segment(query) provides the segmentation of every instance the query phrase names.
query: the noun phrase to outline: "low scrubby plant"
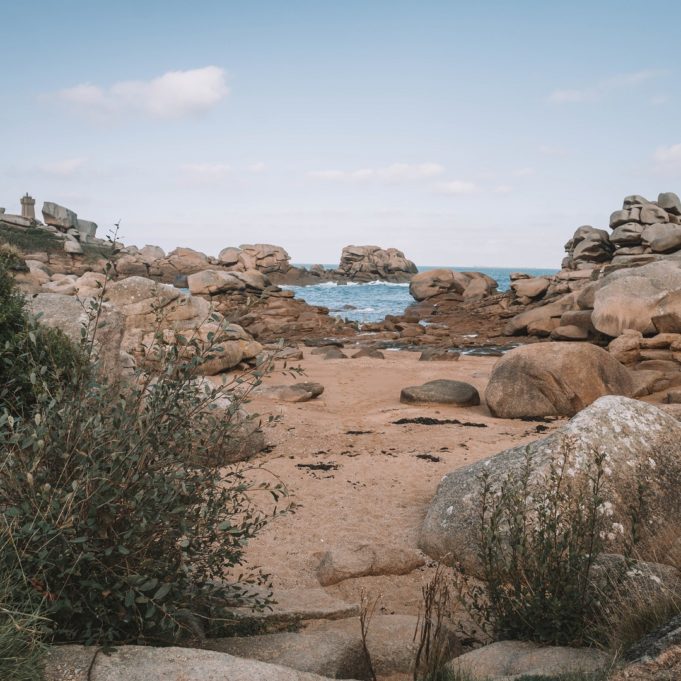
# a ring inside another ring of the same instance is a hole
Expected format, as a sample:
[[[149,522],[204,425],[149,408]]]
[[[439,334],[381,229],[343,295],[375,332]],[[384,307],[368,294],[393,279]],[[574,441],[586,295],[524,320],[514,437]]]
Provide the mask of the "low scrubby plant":
[[[178,336],[171,343],[159,332],[150,351],[161,369],[153,375],[140,370],[124,381],[108,381],[94,366],[77,364],[76,371],[59,374],[59,381],[51,381],[50,363],[41,355],[27,354],[32,404],[18,415],[5,405],[0,414],[0,534],[16,548],[20,568],[0,551],[0,570],[13,575],[13,583],[25,585],[27,599],[42,599],[52,640],[89,643],[170,642],[188,632],[198,636],[229,617],[231,608],[239,604],[265,604],[269,577],[256,569],[241,568],[246,544],[276,515],[289,510],[288,502],[278,505],[287,492],[276,479],[253,475],[249,464],[229,465],[241,429],[240,406],[251,388],[259,383],[263,369],[249,371],[218,387],[197,379],[197,368],[219,352],[219,331],[206,341]],[[82,360],[93,346],[86,338],[80,347],[69,346]],[[273,498],[266,506],[257,504],[254,495],[261,493]]]
[[[586,645],[604,639],[605,604],[611,596],[613,575],[607,585],[595,583],[592,577],[596,557],[603,551],[607,535],[612,532],[604,452],[591,452],[585,467],[575,466],[568,443],[547,466],[545,475],[538,472],[532,454],[527,450],[522,470],[510,471],[497,486],[486,473],[481,476],[478,552],[483,571],[484,585],[473,585],[464,575],[459,586],[467,607],[495,640],[516,639],[555,645]]]
[[[417,626],[414,636],[417,646],[413,675],[414,681],[448,681],[454,678],[454,673],[447,668],[447,663],[461,651],[457,641],[454,646],[452,633],[453,625],[452,618],[456,608],[452,592],[449,574],[442,565],[438,565],[433,576],[422,588],[422,599]]]
[[[15,286],[11,271],[17,268],[17,253],[12,249],[0,248],[0,411],[6,411],[15,417],[31,412],[41,391],[48,391],[86,369],[87,362],[79,348],[74,346],[60,330],[41,326],[27,313],[25,299]]]

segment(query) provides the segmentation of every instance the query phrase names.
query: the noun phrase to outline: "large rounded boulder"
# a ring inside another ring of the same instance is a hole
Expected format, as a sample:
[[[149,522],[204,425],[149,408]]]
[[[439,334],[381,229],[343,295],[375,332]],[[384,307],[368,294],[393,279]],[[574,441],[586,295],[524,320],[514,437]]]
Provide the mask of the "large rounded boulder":
[[[658,310],[658,305],[673,292],[681,290],[681,263],[677,259],[650,263],[639,267],[617,270],[607,275],[596,284],[594,291],[592,322],[596,330],[611,337],[618,337],[628,330],[634,330],[649,335],[656,333],[654,317],[665,313]]]
[[[419,547],[430,556],[451,565],[460,563],[469,574],[481,576],[477,539],[480,528],[481,476],[486,473],[491,486],[496,489],[509,476],[522,475],[529,455],[532,462],[531,485],[545,485],[552,464],[566,451],[569,456],[568,475],[591,472],[596,452],[605,454],[603,465],[608,504],[605,508],[613,529],[612,533],[608,532],[606,549],[621,553],[620,543],[625,539],[622,529],[630,526],[631,507],[637,497],[638,483],[643,481],[648,505],[644,520],[648,539],[652,539],[658,532],[664,532],[670,518],[678,517],[681,507],[679,492],[681,484],[681,422],[655,406],[623,397],[607,396],[599,399],[549,436],[526,445],[518,446],[454,471],[443,478],[431,503],[420,533]]]
[[[572,416],[603,395],[617,395],[632,396],[634,389],[633,380],[628,370],[605,350],[590,344],[577,344],[569,342],[555,342],[527,345],[514,349],[502,357],[493,368],[485,394],[487,405],[493,415],[500,418],[532,418],[550,416]]]

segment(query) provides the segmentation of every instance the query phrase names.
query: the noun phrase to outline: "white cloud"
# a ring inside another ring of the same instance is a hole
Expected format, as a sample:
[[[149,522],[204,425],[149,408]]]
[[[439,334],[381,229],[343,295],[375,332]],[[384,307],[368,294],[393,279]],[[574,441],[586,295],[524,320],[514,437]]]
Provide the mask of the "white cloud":
[[[76,157],[53,162],[46,163],[39,166],[39,170],[45,174],[60,177],[66,177],[74,175],[76,173],[86,164],[87,160],[85,157]]]
[[[202,68],[182,71],[171,71],[151,80],[144,81],[140,80],[120,81],[106,88],[88,83],[79,84],[73,87],[61,90],[56,93],[57,98],[83,113],[106,118],[118,115],[138,114],[158,119],[176,119],[201,113],[215,106],[229,94],[225,70],[214,65]]]
[[[548,101],[556,104],[575,103],[598,100],[614,91],[632,88],[663,75],[664,71],[654,70],[642,70],[625,74],[621,74],[605,79],[585,88],[565,89],[557,89],[550,93]]]
[[[656,163],[660,166],[668,167],[672,166],[676,167],[677,166],[681,167],[681,143],[673,145],[658,147],[654,153],[653,158]]]
[[[254,173],[261,173],[267,170],[268,168],[267,164],[263,162],[256,162],[249,165],[248,168],[249,172]]]
[[[455,180],[453,181],[445,182],[437,185],[436,190],[440,193],[450,195],[467,195],[472,194],[478,191],[478,187],[475,183],[466,181]]]
[[[512,173],[514,177],[526,177],[531,176],[535,174],[535,169],[531,167],[523,167],[517,169]]]
[[[412,181],[430,178],[440,175],[446,170],[441,164],[431,162],[418,164],[396,163],[388,166],[375,168],[364,168],[351,171],[333,170],[313,171],[307,174],[314,178],[323,180],[347,182],[369,182],[374,181],[393,182]]]
[[[495,187],[493,191],[496,193],[503,194],[507,194],[512,192],[513,188],[509,185],[497,185],[499,186]]]

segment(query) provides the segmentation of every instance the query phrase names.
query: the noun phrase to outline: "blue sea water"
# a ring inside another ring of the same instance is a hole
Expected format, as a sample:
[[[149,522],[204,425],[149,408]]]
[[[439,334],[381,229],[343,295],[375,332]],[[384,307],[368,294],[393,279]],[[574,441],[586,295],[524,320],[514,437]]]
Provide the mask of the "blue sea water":
[[[340,286],[334,282],[325,282],[314,286],[289,286],[283,287],[294,291],[296,297],[304,300],[310,304],[328,307],[331,315],[359,322],[373,322],[382,320],[387,314],[400,315],[414,300],[409,293],[409,285],[381,282],[362,284],[351,283]],[[555,269],[483,268],[462,268],[454,267],[453,269],[461,271],[479,271],[489,275],[497,281],[501,292],[510,288],[510,273],[517,271],[522,271],[532,276],[557,273]],[[437,267],[419,267],[419,271],[427,271]]]

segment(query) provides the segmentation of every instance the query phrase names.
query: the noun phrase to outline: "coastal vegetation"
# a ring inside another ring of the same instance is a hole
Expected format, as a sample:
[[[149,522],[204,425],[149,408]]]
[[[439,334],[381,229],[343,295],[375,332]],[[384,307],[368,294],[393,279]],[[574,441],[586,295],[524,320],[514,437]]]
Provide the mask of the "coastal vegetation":
[[[219,329],[209,334],[207,342],[178,335],[169,340],[159,333],[147,350],[161,369],[152,375],[139,370],[126,377],[102,376],[94,347],[100,301],[93,304],[79,345],[60,332],[43,326],[26,311],[26,301],[16,289],[10,274],[11,253],[0,256],[0,349],[3,392],[0,419],[1,580],[0,641],[2,678],[24,678],[11,671],[20,659],[28,680],[40,650],[40,640],[97,644],[165,642],[203,636],[229,619],[235,605],[263,606],[268,600],[268,575],[243,567],[235,579],[227,579],[227,571],[241,565],[245,545],[274,517],[290,509],[284,486],[275,479],[255,481],[249,464],[227,465],[240,431],[240,408],[268,367],[247,372],[216,388],[196,378],[196,368],[213,357],[221,338]],[[260,511],[253,498],[263,493],[275,501],[274,510]]]

